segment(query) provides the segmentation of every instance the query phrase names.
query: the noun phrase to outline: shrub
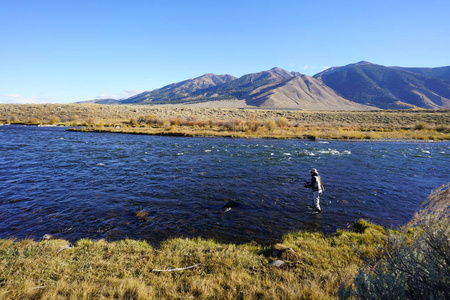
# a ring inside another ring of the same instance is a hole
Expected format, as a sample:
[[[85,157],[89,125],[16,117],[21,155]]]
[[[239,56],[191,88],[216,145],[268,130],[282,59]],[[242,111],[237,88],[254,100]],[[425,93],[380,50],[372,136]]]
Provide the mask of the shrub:
[[[60,119],[56,116],[52,117],[52,119],[50,120],[50,124],[54,125],[60,122]]]
[[[37,118],[33,118],[31,119],[30,119],[25,123],[30,124],[31,124],[35,125],[40,123],[39,119]]]
[[[165,121],[162,126],[164,129],[165,130],[167,131],[172,130],[175,128],[169,121]]]
[[[435,129],[436,131],[444,133],[450,133],[450,126],[440,125],[441,126],[437,126]]]
[[[148,124],[154,124],[158,126],[162,126],[164,123],[158,116],[154,115],[147,115],[142,121]]]
[[[417,123],[414,127],[415,130],[423,130],[427,129],[427,124],[424,122],[419,122],[421,123]]]
[[[138,124],[138,120],[135,118],[131,118],[129,123],[130,123],[131,126],[137,126]]]
[[[221,125],[226,129],[224,130],[233,131],[237,131],[241,130],[241,121],[237,120],[230,120]]]
[[[12,123],[20,121],[19,120],[19,119],[17,115],[12,115],[8,117],[8,123]]]
[[[173,118],[169,120],[172,126],[173,125],[177,126],[180,125],[184,125],[186,123],[186,119],[178,117],[177,118]]]
[[[264,124],[268,131],[272,131],[277,128],[275,127],[277,126],[275,121],[271,120],[271,121],[264,122],[266,123]]]
[[[259,128],[263,126],[263,122],[259,121],[247,121],[247,126],[248,130],[253,131],[251,132],[256,132]]]
[[[393,236],[385,249],[383,259],[372,268],[367,267],[359,271],[350,286],[346,287],[342,285],[338,293],[341,299],[355,298],[360,299],[450,299],[450,223],[449,219],[450,213],[450,183],[441,187],[431,194],[426,202],[427,206],[418,214],[410,225],[416,227],[409,227],[405,234]],[[410,238],[411,231],[415,235]]]
[[[288,120],[286,118],[282,117],[280,119],[279,117],[276,121],[277,126],[278,126],[282,128],[283,128],[288,125]]]

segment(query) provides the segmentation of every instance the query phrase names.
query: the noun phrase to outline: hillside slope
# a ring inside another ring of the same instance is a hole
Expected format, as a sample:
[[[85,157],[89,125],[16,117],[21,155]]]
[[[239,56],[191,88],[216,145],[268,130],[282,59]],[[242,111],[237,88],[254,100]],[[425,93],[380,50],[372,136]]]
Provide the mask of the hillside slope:
[[[447,81],[450,81],[450,68],[449,66],[447,67],[427,68],[414,68],[396,67],[392,67],[402,70],[411,72],[430,77]]]
[[[376,109],[376,108],[356,103],[345,99],[336,94],[332,89],[322,83],[321,81],[309,76],[304,75],[300,75],[284,81],[280,83],[270,85],[266,85],[256,89],[252,92],[246,100],[246,104],[264,108],[298,108],[316,110],[353,110]]]
[[[374,106],[384,109],[425,108],[429,109],[450,108],[450,82],[433,77],[423,75],[409,71],[396,67],[387,67],[366,62],[361,62],[349,65],[348,66],[331,68],[314,76],[314,78],[322,80],[327,85],[343,97],[349,100],[362,104]]]
[[[207,90],[209,89],[218,87],[236,79],[236,78],[230,75],[224,75],[206,74],[199,77],[168,85],[162,88],[142,93],[118,102],[121,104],[139,104],[160,103],[171,102],[173,103],[182,102],[184,98],[186,100],[204,97]]]

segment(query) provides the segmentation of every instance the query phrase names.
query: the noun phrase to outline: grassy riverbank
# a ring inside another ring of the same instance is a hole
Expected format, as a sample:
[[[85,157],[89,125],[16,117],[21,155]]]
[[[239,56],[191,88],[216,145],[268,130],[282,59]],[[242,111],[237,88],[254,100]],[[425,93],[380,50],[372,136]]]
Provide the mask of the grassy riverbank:
[[[444,299],[450,295],[449,281],[450,277],[450,239],[450,189],[448,184],[434,191],[426,201],[427,206],[417,214],[405,228],[394,231],[360,220],[350,228],[327,235],[309,232],[299,232],[285,235],[280,244],[269,246],[250,243],[241,245],[220,243],[210,240],[181,238],[168,240],[153,248],[144,241],[124,240],[115,242],[80,240],[71,248],[65,240],[23,241],[0,240],[0,299],[187,299],[334,299],[338,297],[354,299],[427,299],[431,298]],[[276,260],[282,260],[286,263],[279,268],[269,264]],[[176,270],[171,268],[192,268]]]
[[[151,106],[132,106],[81,104],[8,105],[3,103],[0,107],[0,123],[15,124],[44,124],[74,126],[83,126],[83,131],[115,132],[145,134],[187,136],[252,137],[265,138],[335,139],[404,139],[427,140],[450,140],[450,110],[432,111],[428,110],[408,111],[306,111],[247,109],[201,108],[166,106],[159,107]]]
[[[73,248],[58,251],[69,242],[61,240],[52,240],[37,242],[26,240],[15,243],[11,240],[0,240],[1,269],[0,276],[0,298],[18,299],[22,297],[52,299],[72,297],[90,299],[109,298],[132,299],[183,299],[191,297],[199,298],[238,299],[268,298],[272,299],[287,298],[293,299],[301,297],[317,299],[332,298],[342,282],[349,282],[363,264],[377,258],[379,248],[386,238],[385,229],[361,221],[355,225],[358,231],[339,231],[333,235],[325,236],[319,233],[297,233],[284,236],[282,244],[293,249],[284,251],[281,258],[286,262],[285,267],[279,268],[269,266],[269,262],[279,259],[273,254],[274,248],[255,244],[234,245],[218,243],[210,240],[178,238],[166,241],[155,248],[142,241],[126,240],[114,242],[83,240],[78,241]],[[164,272],[152,271],[198,265],[183,271]]]

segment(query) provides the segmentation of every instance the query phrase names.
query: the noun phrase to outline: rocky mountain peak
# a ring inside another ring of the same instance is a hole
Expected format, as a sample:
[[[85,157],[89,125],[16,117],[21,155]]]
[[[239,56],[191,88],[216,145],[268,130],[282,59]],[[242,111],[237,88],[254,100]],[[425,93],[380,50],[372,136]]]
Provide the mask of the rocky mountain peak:
[[[268,72],[275,74],[278,76],[280,76],[282,78],[288,78],[294,76],[291,73],[279,67],[275,67],[271,69]]]

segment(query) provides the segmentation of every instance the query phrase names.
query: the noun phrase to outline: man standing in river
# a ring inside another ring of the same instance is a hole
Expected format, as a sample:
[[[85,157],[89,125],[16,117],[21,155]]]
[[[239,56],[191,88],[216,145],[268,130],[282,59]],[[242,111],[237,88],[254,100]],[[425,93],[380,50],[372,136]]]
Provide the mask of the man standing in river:
[[[321,196],[324,189],[321,178],[320,177],[318,171],[314,168],[313,167],[310,171],[311,177],[311,182],[307,182],[304,184],[305,188],[312,188],[313,192],[313,210],[316,214],[321,212],[320,203],[320,196]]]

